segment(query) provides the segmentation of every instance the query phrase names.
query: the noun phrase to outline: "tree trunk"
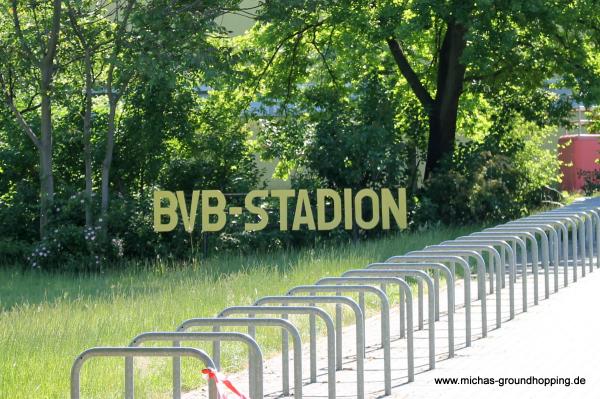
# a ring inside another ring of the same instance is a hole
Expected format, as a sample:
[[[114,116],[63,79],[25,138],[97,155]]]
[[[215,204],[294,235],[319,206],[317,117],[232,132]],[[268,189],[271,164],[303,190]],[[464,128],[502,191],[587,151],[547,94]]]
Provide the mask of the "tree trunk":
[[[427,160],[425,170],[425,179],[429,178],[431,174],[439,165],[440,161],[444,158],[453,154],[455,141],[456,129],[456,122],[458,109],[456,108],[454,112],[443,114],[439,111],[437,101],[433,109],[430,113],[429,118],[429,136],[427,152]]]
[[[53,148],[51,122],[51,108],[49,99],[46,95],[42,100],[41,121],[41,132],[40,149],[39,153],[40,159],[39,177],[40,183],[40,238],[42,239],[46,236],[50,213],[54,195],[54,186],[52,166],[53,162],[52,157]]]
[[[108,119],[107,138],[105,150],[105,155],[102,166],[101,199],[101,213],[102,223],[101,221],[103,239],[107,237],[107,229],[108,225],[107,221],[108,213],[110,190],[109,192],[110,175],[110,171],[112,163],[114,148],[114,143],[116,111],[118,100],[110,91],[113,87],[109,86],[109,112]]]
[[[40,159],[39,175],[40,185],[40,238],[43,239],[46,235],[50,212],[54,197],[53,162],[52,112],[50,94],[48,93],[49,79],[48,75],[52,73],[42,68],[41,110],[40,137],[39,155]]]
[[[465,73],[466,69],[460,59],[466,46],[466,30],[462,25],[449,23],[439,54],[436,94],[433,104],[429,111],[429,135],[427,159],[425,174],[426,180],[437,167],[444,157],[452,156],[454,149],[459,100],[462,93]]]
[[[85,106],[83,124],[83,142],[84,152],[85,174],[85,195],[86,199],[85,210],[85,223],[88,228],[93,227],[93,211],[92,207],[93,193],[92,157],[91,148],[91,127],[92,105],[92,71],[91,58],[89,49],[86,49],[84,58],[85,68]]]
[[[410,198],[416,193],[418,185],[419,179],[419,165],[417,157],[418,151],[417,145],[411,142],[407,155],[408,159],[407,161],[408,169],[407,190]]]
[[[432,172],[438,167],[440,162],[444,157],[452,155],[454,148],[459,100],[462,93],[466,67],[462,64],[461,60],[466,44],[466,28],[457,22],[450,20],[447,24],[447,28],[442,45],[438,51],[437,81],[435,99],[430,95],[426,87],[410,64],[399,42],[395,38],[390,38],[386,41],[399,69],[423,108],[429,114],[429,133],[425,179],[431,176]]]

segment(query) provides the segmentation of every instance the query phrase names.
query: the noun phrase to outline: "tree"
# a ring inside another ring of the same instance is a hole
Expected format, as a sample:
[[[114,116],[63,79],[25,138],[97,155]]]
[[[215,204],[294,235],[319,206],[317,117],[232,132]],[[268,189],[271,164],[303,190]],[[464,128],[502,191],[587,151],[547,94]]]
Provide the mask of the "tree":
[[[114,157],[119,116],[128,103],[131,86],[140,83],[144,85],[167,84],[185,71],[208,75],[219,58],[217,48],[209,42],[212,35],[224,33],[214,20],[227,11],[235,10],[239,1],[231,0],[215,0],[204,2],[175,3],[167,0],[138,1],[134,0],[118,0],[102,3],[83,0],[68,0],[69,25],[81,52],[79,61],[82,65],[85,98],[83,117],[83,136],[86,171],[86,195],[90,204],[93,187],[90,144],[92,103],[92,95],[105,97],[108,109],[106,121],[103,159],[101,165],[100,191],[101,195],[99,224],[105,237],[107,232],[111,184],[111,172]],[[86,210],[86,224],[91,225],[91,204]]]
[[[53,129],[52,122],[53,82],[56,71],[56,57],[61,25],[61,18],[63,2],[59,0],[53,0],[49,2],[27,2],[23,5],[17,0],[11,0],[10,6],[3,4],[0,25],[1,33],[0,52],[3,62],[0,68],[0,87],[5,102],[24,133],[31,140],[39,155],[40,212],[40,238],[45,236],[54,195],[53,160]],[[28,119],[28,114],[35,112],[40,126],[36,127],[33,121]]]
[[[67,0],[66,4],[68,19],[67,27],[69,28],[70,38],[75,41],[75,48],[80,51],[75,57],[81,67],[71,79],[84,82],[83,93],[83,101],[81,114],[82,124],[82,141],[83,147],[85,191],[85,226],[90,229],[95,223],[93,208],[93,161],[91,140],[92,136],[92,121],[94,86],[104,71],[100,59],[106,57],[108,51],[107,46],[110,42],[106,37],[106,32],[110,29],[105,18],[111,18],[118,10],[118,6],[111,12],[103,7],[97,7],[95,2],[83,0]],[[78,84],[72,85],[77,88]]]
[[[600,74],[597,57],[597,22],[600,8],[595,0],[573,2],[564,0],[553,2],[534,0],[523,2],[518,0],[500,1],[491,0],[473,1],[410,0],[404,1],[387,0],[366,2],[358,0],[329,1],[313,0],[301,1],[267,1],[259,12],[260,26],[255,30],[269,51],[265,56],[265,67],[258,75],[264,77],[268,68],[285,67],[288,80],[305,78],[319,61],[332,77],[338,72],[331,69],[335,59],[344,57],[349,65],[362,66],[364,61],[377,63],[389,72],[392,62],[428,117],[429,133],[427,148],[426,176],[430,176],[442,159],[453,153],[462,95],[468,92],[479,93],[483,86],[499,92],[507,84],[520,86],[522,90],[535,90],[551,78],[560,77],[561,81],[578,89],[578,95],[590,97],[598,83]]]

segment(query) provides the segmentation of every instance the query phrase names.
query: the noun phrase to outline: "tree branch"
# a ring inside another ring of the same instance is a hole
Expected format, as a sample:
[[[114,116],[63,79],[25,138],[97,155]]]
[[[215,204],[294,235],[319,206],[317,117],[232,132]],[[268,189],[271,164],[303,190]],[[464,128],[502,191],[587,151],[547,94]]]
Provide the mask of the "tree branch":
[[[306,25],[301,29],[292,33],[280,40],[264,68],[262,70],[253,83],[255,92],[256,91],[260,82],[266,74],[269,68],[270,68],[282,47],[290,40],[299,35],[301,35],[311,29],[315,29],[320,26],[326,24],[324,23],[328,20],[324,19],[313,24]]]
[[[319,55],[332,80],[334,84],[334,85],[338,86],[338,83],[335,75],[326,58],[326,56],[321,50],[318,45],[316,37],[316,28],[313,32],[313,36],[311,42],[312,45],[315,49]]]
[[[388,46],[393,56],[400,71],[409,84],[413,92],[424,107],[428,108],[433,104],[433,99],[427,90],[423,85],[415,72],[410,65],[406,57],[397,40],[393,38],[389,38],[387,41]]]
[[[14,102],[14,98],[12,93],[8,91],[3,75],[0,72],[0,87],[2,91],[3,96],[6,103],[9,108],[15,116],[19,125],[27,136],[29,137],[37,149],[40,150],[41,144],[39,139],[25,120],[21,112],[17,108]]]
[[[15,32],[23,50],[27,56],[33,64],[38,64],[39,62],[34,53],[29,46],[26,41],[21,28],[21,24],[20,19],[18,13],[18,4],[17,0],[12,0],[12,5],[13,23],[15,28]]]

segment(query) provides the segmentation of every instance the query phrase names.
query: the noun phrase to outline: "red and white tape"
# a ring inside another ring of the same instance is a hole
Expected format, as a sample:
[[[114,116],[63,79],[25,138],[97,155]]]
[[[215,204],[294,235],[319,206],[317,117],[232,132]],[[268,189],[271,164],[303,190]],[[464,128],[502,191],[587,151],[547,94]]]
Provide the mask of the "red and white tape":
[[[228,377],[221,373],[211,368],[206,368],[202,370],[203,374],[207,375],[208,380],[214,380],[217,392],[217,399],[250,399],[238,390],[228,378]],[[227,392],[226,389],[228,389],[231,393]]]

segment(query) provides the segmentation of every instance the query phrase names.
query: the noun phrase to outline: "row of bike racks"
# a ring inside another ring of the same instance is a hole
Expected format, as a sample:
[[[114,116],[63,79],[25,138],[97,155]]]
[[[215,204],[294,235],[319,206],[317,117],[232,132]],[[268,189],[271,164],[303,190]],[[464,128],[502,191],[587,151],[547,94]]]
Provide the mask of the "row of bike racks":
[[[472,303],[478,301],[481,308],[481,334],[486,338],[488,330],[488,294],[495,294],[495,327],[500,328],[503,322],[502,305],[502,291],[508,286],[508,321],[515,317],[515,291],[519,291],[518,278],[521,278],[521,313],[528,310],[528,274],[533,273],[533,305],[539,304],[538,275],[543,272],[545,298],[556,292],[570,282],[599,267],[600,237],[600,200],[588,199],[567,206],[534,215],[388,259],[384,262],[370,264],[361,269],[348,270],[339,277],[322,278],[313,284],[293,287],[285,295],[262,297],[249,306],[234,306],[223,309],[217,316],[185,320],[174,332],[148,332],[136,336],[127,347],[100,347],[87,350],[76,358],[71,371],[71,399],[80,399],[80,371],[86,360],[96,357],[121,357],[125,359],[125,383],[126,399],[134,398],[134,357],[169,357],[173,359],[173,398],[181,399],[181,357],[191,357],[200,360],[206,368],[219,369],[221,362],[221,341],[235,341],[248,346],[249,398],[255,399],[264,397],[263,370],[263,353],[256,340],[256,328],[276,328],[281,331],[282,353],[281,375],[283,396],[290,396],[289,340],[291,336],[293,351],[293,394],[296,399],[302,398],[303,378],[302,372],[303,350],[300,329],[288,319],[290,315],[309,316],[309,383],[317,382],[317,318],[324,323],[326,334],[328,399],[336,398],[336,371],[342,370],[343,354],[343,307],[350,309],[355,320],[356,396],[365,398],[364,361],[366,355],[365,294],[373,295],[378,299],[381,324],[379,341],[383,352],[384,394],[390,396],[392,387],[391,319],[389,287],[397,288],[399,309],[399,339],[406,340],[408,381],[414,381],[414,330],[428,329],[429,369],[434,369],[436,362],[436,321],[440,320],[441,279],[445,280],[448,339],[448,358],[454,357],[456,350],[454,316],[457,306],[465,309],[465,346],[472,345]],[[212,357],[202,350],[180,346],[187,341],[212,341]],[[459,273],[463,281],[463,303],[456,304],[456,288]],[[413,287],[406,281],[416,282],[417,300],[417,322],[415,327],[413,311]],[[145,343],[162,341],[172,342],[172,347],[143,347]],[[217,391],[214,381],[209,380],[208,398],[217,399]],[[335,313],[333,317],[322,307],[327,304],[335,304]],[[239,327],[246,331],[220,332],[222,327]],[[477,286],[476,298],[471,297],[471,284],[473,277]],[[202,326],[212,331],[188,331]],[[427,317],[424,313],[425,295],[427,295]],[[358,295],[357,300],[347,294]]]

